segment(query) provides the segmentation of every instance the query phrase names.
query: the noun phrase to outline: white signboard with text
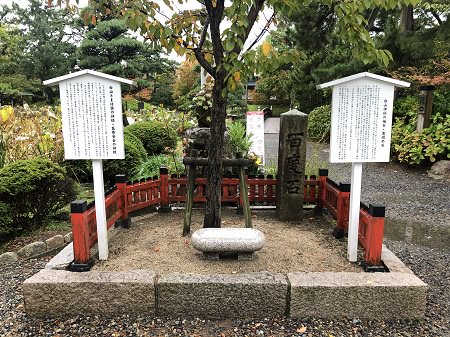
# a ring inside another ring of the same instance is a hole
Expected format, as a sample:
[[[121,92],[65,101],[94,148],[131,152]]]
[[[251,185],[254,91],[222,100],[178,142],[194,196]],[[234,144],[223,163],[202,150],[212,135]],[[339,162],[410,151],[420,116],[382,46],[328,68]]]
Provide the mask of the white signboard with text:
[[[392,117],[394,93],[392,84],[373,80],[369,78],[362,78],[340,84],[333,86],[330,148],[330,163],[361,162],[389,162]]]
[[[64,144],[65,159],[92,159],[96,220],[99,254],[99,260],[106,260],[108,256],[108,240],[102,159],[125,159],[122,113],[121,83],[134,84],[133,81],[87,69],[45,81],[43,85],[59,85],[62,114],[62,124]]]
[[[409,83],[366,72],[364,72],[322,84],[318,85],[318,89],[333,87],[330,145],[330,163],[352,163],[351,186],[348,235],[348,259],[353,262],[357,261],[358,237],[362,173],[362,162],[389,162],[394,92],[394,87],[410,87]]]
[[[252,143],[250,147],[249,152],[254,152],[257,156],[261,158],[261,163],[264,164],[264,115],[263,111],[249,111],[246,115],[246,131],[247,135],[253,134],[251,139]]]
[[[68,79],[59,83],[60,89],[64,143],[65,159],[124,159],[123,123],[122,118],[121,89],[120,82],[115,81],[87,74],[82,76]]]

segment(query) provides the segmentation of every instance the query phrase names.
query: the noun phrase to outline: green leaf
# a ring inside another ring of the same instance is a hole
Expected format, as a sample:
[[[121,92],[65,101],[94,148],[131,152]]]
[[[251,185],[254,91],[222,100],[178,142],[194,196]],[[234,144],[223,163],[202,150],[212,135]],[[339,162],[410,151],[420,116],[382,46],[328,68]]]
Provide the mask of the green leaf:
[[[233,50],[235,45],[234,40],[230,39],[227,39],[226,43],[225,44],[225,49],[226,51],[230,51]]]

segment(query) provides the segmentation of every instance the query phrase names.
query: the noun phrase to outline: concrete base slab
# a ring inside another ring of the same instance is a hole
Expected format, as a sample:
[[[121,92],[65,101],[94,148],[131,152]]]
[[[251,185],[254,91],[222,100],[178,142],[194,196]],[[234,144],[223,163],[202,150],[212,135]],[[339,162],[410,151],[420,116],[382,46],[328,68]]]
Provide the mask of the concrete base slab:
[[[23,292],[27,314],[31,317],[71,317],[79,314],[87,316],[92,315],[106,316],[127,314],[134,315],[155,315],[155,273],[151,271],[138,270],[125,272],[95,272],[77,273],[59,270],[44,269],[23,282]]]
[[[236,274],[232,275],[227,274],[205,275],[188,275],[175,273],[162,276],[158,283],[158,314],[162,316],[182,317],[187,316],[211,318],[256,317],[272,317],[285,315],[286,299],[288,292],[288,284],[285,274],[264,272],[262,273]]]

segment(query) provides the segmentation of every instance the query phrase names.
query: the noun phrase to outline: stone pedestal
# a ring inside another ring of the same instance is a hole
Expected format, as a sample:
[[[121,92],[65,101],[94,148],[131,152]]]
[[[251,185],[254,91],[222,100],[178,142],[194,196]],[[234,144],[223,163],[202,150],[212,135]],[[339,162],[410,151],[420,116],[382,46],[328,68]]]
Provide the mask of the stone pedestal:
[[[304,188],[306,152],[307,126],[308,116],[305,114],[295,109],[282,114],[281,113],[280,120],[279,149],[278,156],[277,193],[276,198],[276,210],[277,218],[283,221],[302,220],[303,216]]]

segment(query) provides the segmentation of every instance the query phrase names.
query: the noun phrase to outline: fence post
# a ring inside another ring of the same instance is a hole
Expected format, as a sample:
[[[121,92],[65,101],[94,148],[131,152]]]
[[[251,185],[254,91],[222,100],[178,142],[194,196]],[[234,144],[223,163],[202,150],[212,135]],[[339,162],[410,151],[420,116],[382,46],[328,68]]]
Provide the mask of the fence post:
[[[383,205],[375,204],[369,204],[369,208],[368,212],[371,216],[370,221],[366,229],[366,234],[365,232],[367,246],[365,250],[365,265],[364,267],[365,271],[385,271],[381,261],[382,245],[384,233],[385,212],[385,208]]]
[[[80,272],[89,271],[93,265],[93,261],[90,257],[90,236],[87,218],[87,204],[85,200],[75,200],[70,204],[71,208],[71,219],[73,239],[74,260],[69,265],[69,270],[71,271]]]
[[[318,194],[318,200],[317,204],[315,208],[315,213],[318,214],[322,214],[323,209],[325,204],[326,189],[325,185],[328,174],[328,169],[319,169],[319,173]]]
[[[338,187],[339,191],[337,205],[337,216],[336,223],[337,221],[336,227],[333,233],[335,238],[342,238],[346,231],[346,221],[348,221],[349,211],[349,203],[351,184],[349,183],[340,183]]]
[[[161,167],[160,168],[160,190],[161,202],[159,207],[158,210],[159,213],[168,213],[172,211],[172,209],[169,203],[169,181],[168,168],[163,166]]]
[[[130,217],[129,217],[128,213],[127,186],[127,182],[126,175],[124,174],[119,174],[115,176],[115,181],[117,188],[121,193],[122,202],[121,206],[122,208],[122,219],[116,221],[115,226],[120,226],[124,228],[129,228],[131,223]]]

